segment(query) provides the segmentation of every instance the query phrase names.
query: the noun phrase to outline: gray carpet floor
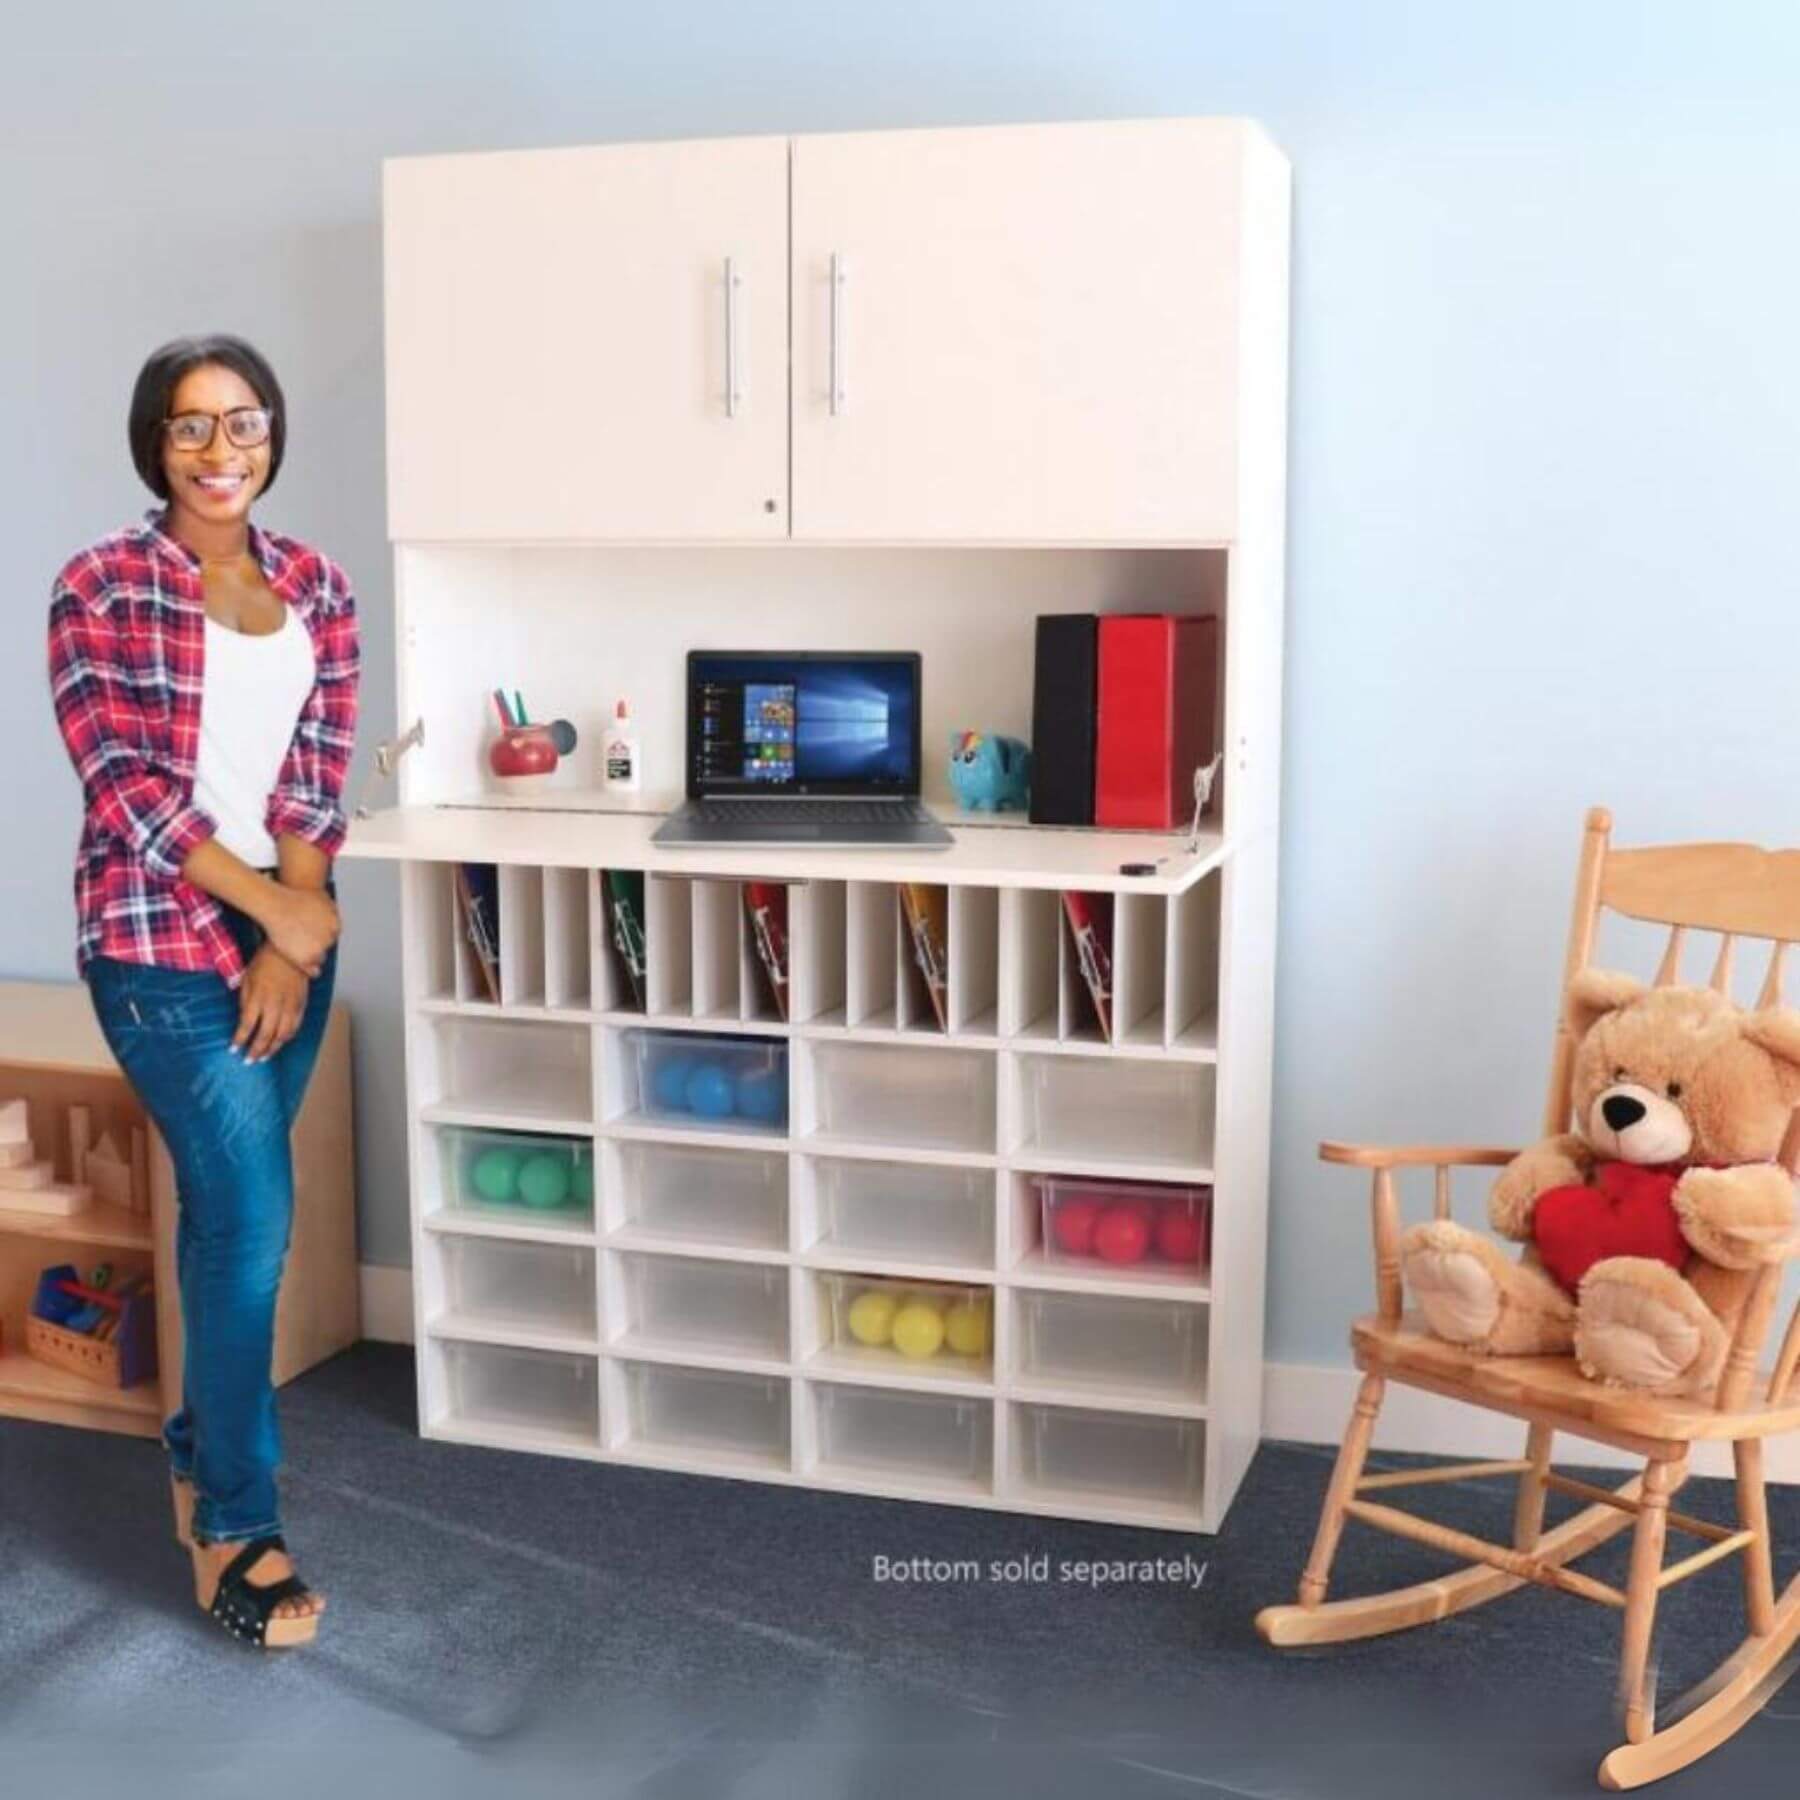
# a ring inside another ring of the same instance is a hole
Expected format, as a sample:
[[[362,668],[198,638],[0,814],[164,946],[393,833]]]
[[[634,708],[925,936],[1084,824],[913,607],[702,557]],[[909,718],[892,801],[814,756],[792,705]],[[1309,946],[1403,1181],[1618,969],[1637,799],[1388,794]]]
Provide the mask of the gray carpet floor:
[[[1533,1589],[1429,1629],[1323,1651],[1275,1653],[1253,1636],[1255,1609],[1291,1594],[1329,1464],[1322,1449],[1266,1445],[1219,1538],[1210,1539],[859,1498],[425,1443],[415,1435],[411,1353],[363,1344],[282,1391],[287,1528],[304,1570],[332,1599],[327,1629],[308,1651],[264,1657],[233,1644],[194,1609],[186,1561],[170,1538],[164,1466],[154,1443],[0,1421],[0,1793],[236,1800],[255,1795],[509,1796],[905,1800],[1136,1800],[1219,1797],[1589,1795],[1598,1758],[1614,1741],[1615,1615]],[[1800,1681],[1730,1746],[1659,1792],[1790,1800],[1800,1774]],[[1739,1585],[1731,1567],[1674,1591],[1658,1637],[1664,1694],[1679,1692],[1740,1634]],[[1352,1526],[1340,1558],[1337,1592],[1384,1587],[1442,1570],[1440,1558]],[[1503,1485],[1445,1484],[1409,1502],[1470,1529],[1504,1536],[1511,1506]],[[1064,1563],[1203,1560],[1203,1580],[1061,1580]],[[973,1561],[980,1579],[877,1583],[876,1557]],[[1800,1553],[1800,1490],[1775,1491],[1776,1538]],[[1723,1484],[1693,1482],[1681,1504],[1712,1518],[1728,1516]],[[995,1562],[1047,1558],[1030,1579],[994,1579]],[[1618,1580],[1620,1543],[1583,1565]]]

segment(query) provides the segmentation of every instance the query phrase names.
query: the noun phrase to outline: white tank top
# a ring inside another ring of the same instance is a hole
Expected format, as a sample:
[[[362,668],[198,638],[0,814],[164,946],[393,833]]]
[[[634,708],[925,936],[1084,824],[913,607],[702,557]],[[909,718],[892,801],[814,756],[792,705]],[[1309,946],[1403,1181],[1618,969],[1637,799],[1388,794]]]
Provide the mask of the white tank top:
[[[193,801],[215,821],[219,843],[254,868],[269,869],[277,863],[277,848],[265,825],[268,806],[302,709],[314,684],[316,668],[311,636],[292,608],[285,605],[282,623],[274,633],[248,635],[206,618],[200,731]]]

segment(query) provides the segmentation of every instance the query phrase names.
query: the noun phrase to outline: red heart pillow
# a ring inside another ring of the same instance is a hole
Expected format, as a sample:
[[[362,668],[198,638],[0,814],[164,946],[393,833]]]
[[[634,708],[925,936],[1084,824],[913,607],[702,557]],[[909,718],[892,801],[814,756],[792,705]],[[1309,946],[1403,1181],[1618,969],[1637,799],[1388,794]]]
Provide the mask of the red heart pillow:
[[[1691,1255],[1673,1205],[1673,1192],[1683,1170],[1665,1165],[1645,1166],[1616,1161],[1598,1164],[1594,1186],[1570,1185],[1547,1190],[1537,1198],[1531,1232],[1544,1268],[1572,1295],[1592,1264],[1612,1256],[1653,1257],[1681,1271]]]

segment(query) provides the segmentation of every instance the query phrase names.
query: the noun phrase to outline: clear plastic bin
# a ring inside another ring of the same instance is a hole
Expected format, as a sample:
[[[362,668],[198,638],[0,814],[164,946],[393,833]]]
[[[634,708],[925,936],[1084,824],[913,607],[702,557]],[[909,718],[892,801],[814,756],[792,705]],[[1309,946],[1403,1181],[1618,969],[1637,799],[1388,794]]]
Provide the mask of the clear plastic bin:
[[[821,1041],[814,1046],[819,1131],[830,1136],[864,1142],[989,1153],[995,1148],[995,1059],[987,1053]]]
[[[665,1123],[704,1129],[784,1135],[788,1116],[787,1044],[780,1039],[733,1037],[687,1032],[659,1032],[629,1028],[625,1033],[635,1090],[627,1113]]]
[[[1204,1398],[1208,1309],[1196,1303],[1016,1289],[1019,1326],[1018,1351],[1020,1372],[1026,1379],[1139,1389],[1197,1400]]]
[[[1073,1156],[1186,1165],[1206,1165],[1212,1161],[1214,1074],[1211,1064],[1073,1055],[1024,1055],[1019,1059],[1032,1135],[1028,1148]]]
[[[1023,1488],[1042,1492],[1085,1491],[1194,1510],[1201,1503],[1204,1433],[1201,1421],[1023,1403],[1014,1407],[1012,1439],[1016,1472]]]
[[[985,1170],[822,1157],[813,1164],[823,1244],[846,1251],[964,1265],[989,1265],[993,1256],[993,1176]]]
[[[630,1443],[769,1458],[787,1464],[790,1434],[789,1388],[786,1379],[632,1362],[623,1365],[630,1408]]]
[[[452,1425],[532,1430],[560,1434],[598,1444],[597,1364],[591,1357],[445,1340],[440,1342],[448,1397],[447,1422]]]
[[[825,1468],[907,1475],[930,1481],[988,1483],[991,1475],[993,1426],[991,1401],[819,1382],[814,1388],[820,1459]]]
[[[430,1022],[431,1039],[420,1069],[426,1101],[469,1111],[481,1117],[507,1115],[554,1129],[564,1126],[592,1121],[591,1032],[586,1025],[461,1017],[437,1017]]]
[[[552,1329],[591,1336],[595,1333],[596,1291],[594,1252],[586,1248],[442,1234],[434,1235],[443,1268],[446,1311],[461,1321],[501,1329]]]
[[[1205,1185],[1149,1184],[1039,1175],[1032,1180],[1040,1199],[1042,1249],[1048,1260],[1093,1268],[1187,1270],[1197,1274],[1209,1266],[1212,1189]]]
[[[453,1210],[541,1215],[569,1223],[576,1214],[592,1221],[595,1183],[593,1147],[589,1140],[444,1125],[438,1135],[447,1202]]]
[[[786,1247],[787,1160],[784,1154],[624,1140],[618,1143],[624,1216],[632,1230],[670,1239],[779,1250]]]
[[[913,1372],[953,1370],[986,1376],[992,1369],[994,1295],[990,1288],[971,1285],[926,1283],[827,1272],[818,1277],[826,1296],[833,1353]]]
[[[780,1358],[787,1356],[786,1269],[774,1266],[650,1254],[621,1254],[630,1338],[676,1350],[687,1349]]]

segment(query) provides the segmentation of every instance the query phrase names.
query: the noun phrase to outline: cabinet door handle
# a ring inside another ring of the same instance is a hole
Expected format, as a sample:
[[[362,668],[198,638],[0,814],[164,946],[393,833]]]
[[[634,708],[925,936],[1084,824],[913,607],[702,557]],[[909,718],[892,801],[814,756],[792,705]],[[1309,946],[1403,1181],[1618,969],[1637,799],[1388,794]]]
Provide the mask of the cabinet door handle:
[[[830,381],[829,408],[831,416],[837,416],[846,410],[847,402],[844,349],[844,299],[847,282],[847,268],[844,256],[834,252],[830,259]]]
[[[734,258],[727,256],[724,260],[725,320],[725,410],[727,418],[735,418],[742,404],[743,396],[739,368],[738,343],[737,300],[742,279],[736,268]]]

